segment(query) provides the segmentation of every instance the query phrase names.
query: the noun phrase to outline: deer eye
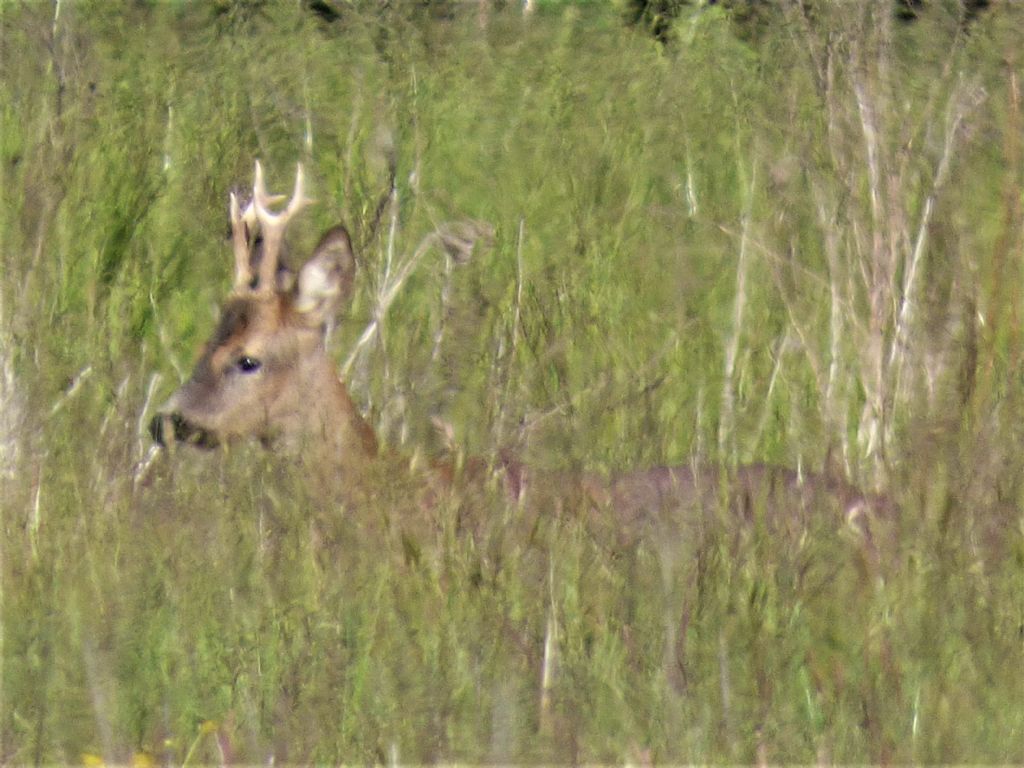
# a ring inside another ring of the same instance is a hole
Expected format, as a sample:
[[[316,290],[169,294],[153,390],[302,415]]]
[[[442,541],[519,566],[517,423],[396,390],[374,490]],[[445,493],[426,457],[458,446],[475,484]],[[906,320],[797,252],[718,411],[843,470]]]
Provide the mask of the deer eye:
[[[239,370],[245,373],[252,373],[260,369],[262,365],[261,361],[247,355],[243,355],[236,360],[236,365]]]

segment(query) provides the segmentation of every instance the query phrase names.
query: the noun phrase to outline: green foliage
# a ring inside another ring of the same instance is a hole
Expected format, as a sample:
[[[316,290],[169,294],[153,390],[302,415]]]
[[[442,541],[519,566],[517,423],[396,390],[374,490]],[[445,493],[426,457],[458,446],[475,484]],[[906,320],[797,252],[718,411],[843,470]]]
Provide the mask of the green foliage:
[[[965,28],[949,3],[921,4],[914,25],[894,25],[890,4],[769,4],[735,2],[679,14],[676,44],[660,48],[621,25],[620,8],[548,2],[523,19],[512,2],[490,8],[331,2],[333,21],[310,3],[227,2],[204,5],[96,2],[0,6],[0,627],[0,759],[9,763],[156,760],[169,763],[276,762],[1022,762],[1024,664],[1021,307],[1020,10],[1004,3]],[[428,505],[391,464],[361,480],[366,499],[345,509],[316,495],[301,471],[256,446],[160,458],[145,471],[147,417],[187,373],[229,283],[225,193],[249,180],[254,158],[263,160],[274,189],[286,187],[296,159],[306,163],[317,202],[291,232],[293,253],[305,254],[323,228],[344,219],[360,247],[356,297],[331,343],[344,362],[372,318],[379,288],[442,222],[477,219],[494,226],[495,239],[460,264],[431,248],[349,370],[348,387],[388,445],[403,456],[442,453],[432,416],[450,424],[461,458],[512,453],[545,470],[606,472],[707,458],[729,465],[755,460],[819,469],[830,460],[893,498],[901,512],[873,527],[874,549],[853,522],[824,509],[799,536],[768,526],[764,498],[740,522],[727,508],[705,510],[698,536],[621,538],[608,513],[564,496],[533,512],[509,503],[495,484]],[[736,29],[747,8],[756,34]]]

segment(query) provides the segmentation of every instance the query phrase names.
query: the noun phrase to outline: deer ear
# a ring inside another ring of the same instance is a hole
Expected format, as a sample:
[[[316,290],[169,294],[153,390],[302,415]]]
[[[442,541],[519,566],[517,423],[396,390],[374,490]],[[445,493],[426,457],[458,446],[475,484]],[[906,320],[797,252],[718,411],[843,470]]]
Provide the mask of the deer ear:
[[[351,297],[355,267],[355,260],[348,231],[342,226],[338,225],[324,233],[313,254],[299,272],[295,288],[294,309],[310,325],[319,325],[329,323],[343,304],[347,304]]]

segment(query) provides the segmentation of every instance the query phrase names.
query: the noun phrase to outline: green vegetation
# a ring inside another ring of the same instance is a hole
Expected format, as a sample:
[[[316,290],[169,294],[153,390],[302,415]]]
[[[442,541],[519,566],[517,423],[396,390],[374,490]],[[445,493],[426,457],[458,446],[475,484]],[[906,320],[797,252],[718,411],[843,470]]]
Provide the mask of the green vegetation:
[[[1024,762],[1024,394],[1021,58],[1024,8],[1004,0],[964,24],[960,2],[913,3],[916,22],[899,23],[890,3],[778,3],[745,35],[725,5],[682,4],[666,46],[623,23],[623,8],[541,2],[533,14],[449,4],[445,13],[331,2],[339,18],[328,22],[300,2],[213,4],[71,2],[0,4],[0,620],[0,762],[327,762]],[[494,240],[462,264],[433,249],[409,276],[374,337],[355,354],[346,381],[384,441],[404,456],[444,454],[435,419],[448,423],[460,458],[511,452],[547,470],[611,472],[706,457],[729,466],[750,461],[819,468],[831,462],[861,487],[890,494],[901,513],[874,532],[884,555],[874,568],[854,530],[828,515],[798,538],[712,510],[701,541],[617,543],[569,502],[543,510],[530,530],[495,488],[425,509],[383,468],[359,508],[330,508],[305,488],[301,474],[256,445],[147,461],[146,418],[187,372],[230,282],[226,192],[249,181],[254,158],[263,159],[273,188],[288,188],[296,159],[306,162],[317,202],[290,233],[299,254],[340,217],[362,245],[355,301],[331,341],[341,365],[356,348],[387,279],[442,222],[476,219],[495,227]],[[373,227],[394,164],[397,195]]]

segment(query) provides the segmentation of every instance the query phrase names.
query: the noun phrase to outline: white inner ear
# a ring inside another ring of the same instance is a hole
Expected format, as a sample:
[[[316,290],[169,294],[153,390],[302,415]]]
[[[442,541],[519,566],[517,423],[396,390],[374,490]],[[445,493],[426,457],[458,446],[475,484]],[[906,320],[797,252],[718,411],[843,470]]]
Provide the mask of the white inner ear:
[[[303,313],[311,312],[319,308],[325,300],[337,296],[339,292],[339,283],[335,276],[330,273],[334,270],[318,259],[307,264],[300,272],[298,279],[298,293],[295,305],[296,310]]]

